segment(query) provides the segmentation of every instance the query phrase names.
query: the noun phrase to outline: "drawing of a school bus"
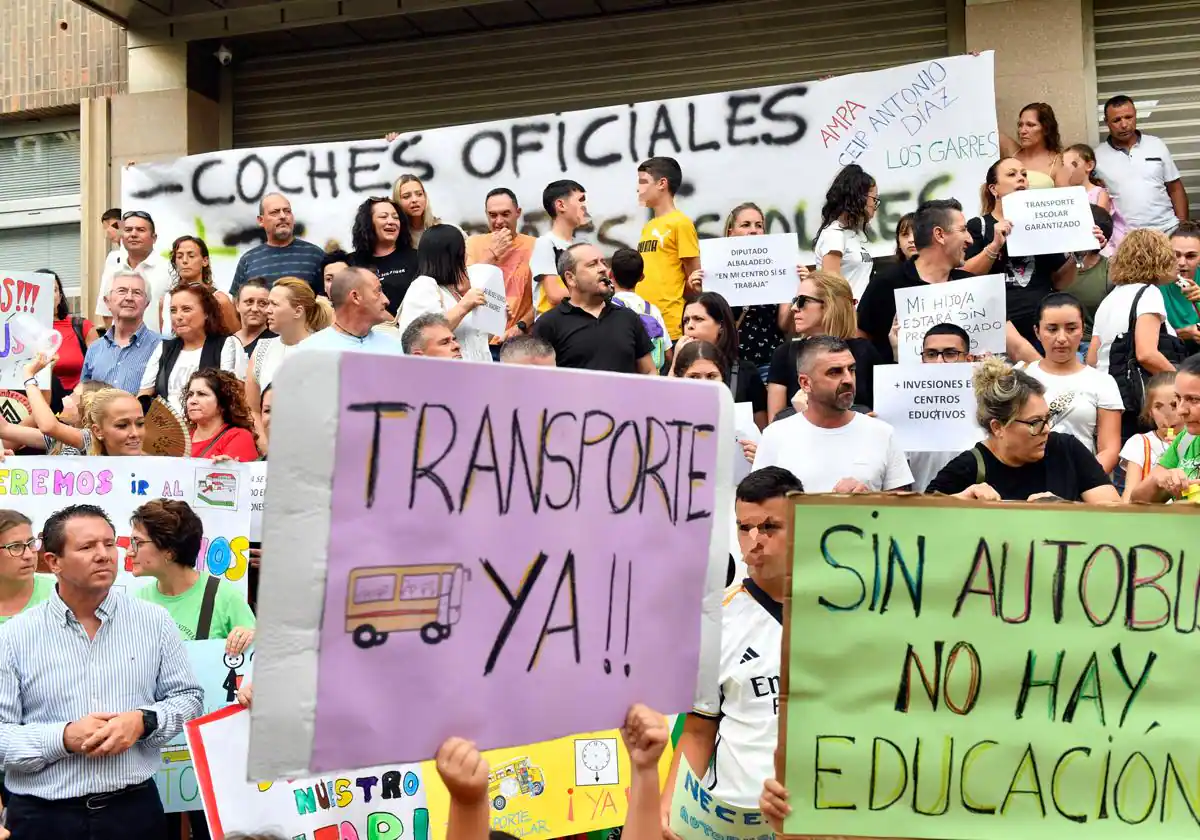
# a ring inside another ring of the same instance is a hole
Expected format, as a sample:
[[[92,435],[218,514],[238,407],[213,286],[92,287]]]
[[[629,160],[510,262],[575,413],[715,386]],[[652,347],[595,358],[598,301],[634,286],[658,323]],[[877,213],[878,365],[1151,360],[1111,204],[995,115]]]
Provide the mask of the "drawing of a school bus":
[[[458,563],[360,568],[351,571],[348,583],[346,618],[346,632],[352,633],[355,644],[364,649],[384,644],[389,633],[418,630],[422,640],[428,644],[437,644],[450,636],[451,629],[460,619],[464,580],[470,580],[470,571]]]
[[[489,775],[488,795],[494,810],[502,811],[511,800],[519,796],[537,797],[545,791],[545,777],[541,768],[531,765],[528,758],[522,757],[508,762],[497,767]]]

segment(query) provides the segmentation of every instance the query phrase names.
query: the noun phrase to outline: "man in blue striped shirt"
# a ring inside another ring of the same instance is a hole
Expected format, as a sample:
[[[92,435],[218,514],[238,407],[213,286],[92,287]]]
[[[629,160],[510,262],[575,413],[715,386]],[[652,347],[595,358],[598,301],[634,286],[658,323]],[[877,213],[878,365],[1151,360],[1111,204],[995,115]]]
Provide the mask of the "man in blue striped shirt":
[[[202,711],[202,693],[183,648],[174,622],[163,608],[111,591],[118,567],[114,527],[103,510],[92,505],[74,505],[49,516],[42,531],[45,556],[59,583],[48,601],[15,617],[0,628],[0,762],[6,773],[8,826],[17,840],[159,838],[165,836],[166,822],[154,779],[164,746]]]
[[[81,381],[98,380],[137,395],[146,365],[163,338],[144,323],[144,315],[149,303],[145,279],[136,272],[118,271],[105,301],[114,318],[112,327],[88,347],[82,368]]]
[[[237,300],[239,290],[249,277],[261,277],[271,282],[283,276],[295,276],[307,282],[318,296],[325,296],[325,291],[321,268],[324,252],[318,245],[294,237],[295,223],[290,201],[280,193],[269,193],[260,200],[257,222],[266,234],[266,242],[242,254],[237,265],[229,294],[232,299]]]

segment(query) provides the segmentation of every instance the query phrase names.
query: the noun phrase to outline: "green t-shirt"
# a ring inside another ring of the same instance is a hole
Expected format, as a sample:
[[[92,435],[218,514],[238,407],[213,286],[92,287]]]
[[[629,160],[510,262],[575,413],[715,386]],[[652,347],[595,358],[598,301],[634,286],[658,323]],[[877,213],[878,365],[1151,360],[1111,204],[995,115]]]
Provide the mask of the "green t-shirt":
[[[28,602],[19,612],[23,612],[47,600],[54,590],[56,583],[56,578],[52,575],[34,573],[34,588],[33,593]],[[0,626],[7,621],[14,616],[0,616]]]
[[[1107,258],[1101,256],[1094,267],[1078,270],[1075,282],[1070,287],[1071,292],[1084,305],[1084,333],[1082,341],[1085,347],[1091,336],[1094,317],[1096,310],[1110,289],[1108,281],[1109,265]]]
[[[1193,303],[1187,300],[1182,291],[1176,283],[1170,283],[1159,287],[1163,296],[1166,309],[1168,323],[1175,329],[1179,329],[1197,324],[1200,320],[1200,314]]]
[[[1168,469],[1182,469],[1189,478],[1195,479],[1200,478],[1200,436],[1192,435],[1185,432],[1178,435],[1169,448],[1160,457],[1158,465]],[[1186,448],[1181,456],[1179,449],[1186,442]]]
[[[161,593],[156,581],[135,591],[135,597],[164,607],[178,626],[182,639],[186,641],[195,640],[204,592],[209,575],[201,574],[195,584],[183,594],[176,596],[167,596]],[[256,620],[244,595],[226,580],[222,580],[217,589],[208,639],[226,639],[235,627],[255,628]]]

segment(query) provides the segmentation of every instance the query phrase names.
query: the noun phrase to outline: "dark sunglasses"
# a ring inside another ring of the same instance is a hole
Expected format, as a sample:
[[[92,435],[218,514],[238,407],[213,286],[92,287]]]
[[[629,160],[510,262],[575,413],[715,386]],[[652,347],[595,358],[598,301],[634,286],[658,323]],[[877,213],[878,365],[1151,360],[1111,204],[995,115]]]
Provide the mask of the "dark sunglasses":
[[[125,221],[131,218],[139,218],[145,220],[153,226],[153,219],[148,212],[139,210],[134,210],[123,213],[121,219]]]
[[[813,302],[823,304],[822,300],[816,297],[810,296],[803,294],[798,294],[791,302],[791,306],[796,309],[803,309],[809,301]]]

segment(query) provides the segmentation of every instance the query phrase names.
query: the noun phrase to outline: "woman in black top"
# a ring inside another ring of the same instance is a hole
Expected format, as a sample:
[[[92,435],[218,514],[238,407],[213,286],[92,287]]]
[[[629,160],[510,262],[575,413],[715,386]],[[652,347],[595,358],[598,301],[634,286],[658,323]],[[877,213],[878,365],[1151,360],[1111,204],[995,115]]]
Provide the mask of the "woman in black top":
[[[412,247],[407,217],[396,202],[389,198],[372,197],[366,200],[358,208],[352,229],[353,253],[351,257],[351,265],[372,270],[379,276],[384,294],[388,299],[387,309],[393,316],[397,313],[409,286],[417,274],[417,251]]]
[[[1073,283],[1076,276],[1076,264],[1063,253],[1009,257],[1005,241],[1013,226],[1004,216],[1003,197],[1028,188],[1028,178],[1025,165],[1014,157],[996,161],[988,170],[985,183],[981,189],[981,216],[968,220],[968,229],[973,239],[966,252],[965,270],[975,275],[1005,274],[1007,316],[1018,332],[1040,352],[1042,348],[1035,333],[1038,311],[1042,298]]]
[[[994,357],[979,364],[974,375],[978,421],[987,434],[987,439],[951,460],[928,485],[926,492],[987,501],[1036,501],[1046,497],[1092,503],[1120,503],[1120,497],[1092,453],[1072,435],[1050,432],[1050,410],[1044,398],[1044,385],[1028,374]]]
[[[725,380],[731,389],[735,402],[748,402],[752,404],[755,422],[761,430],[766,425],[767,399],[766,390],[755,366],[741,362],[739,355],[739,343],[738,332],[732,311],[724,297],[716,292],[703,292],[697,299],[685,306],[682,325],[684,336],[676,346],[676,356],[689,341],[705,341],[714,345],[720,352],[725,362],[726,375]]]
[[[855,404],[869,407],[873,405],[873,367],[882,362],[879,354],[869,339],[857,337],[857,323],[851,286],[842,276],[816,270],[800,281],[800,292],[791,305],[796,338],[781,343],[773,355],[767,386],[768,419],[773,420],[777,414],[785,409],[799,390],[797,359],[800,343],[808,337],[828,335],[845,340],[856,362],[856,389]]]

